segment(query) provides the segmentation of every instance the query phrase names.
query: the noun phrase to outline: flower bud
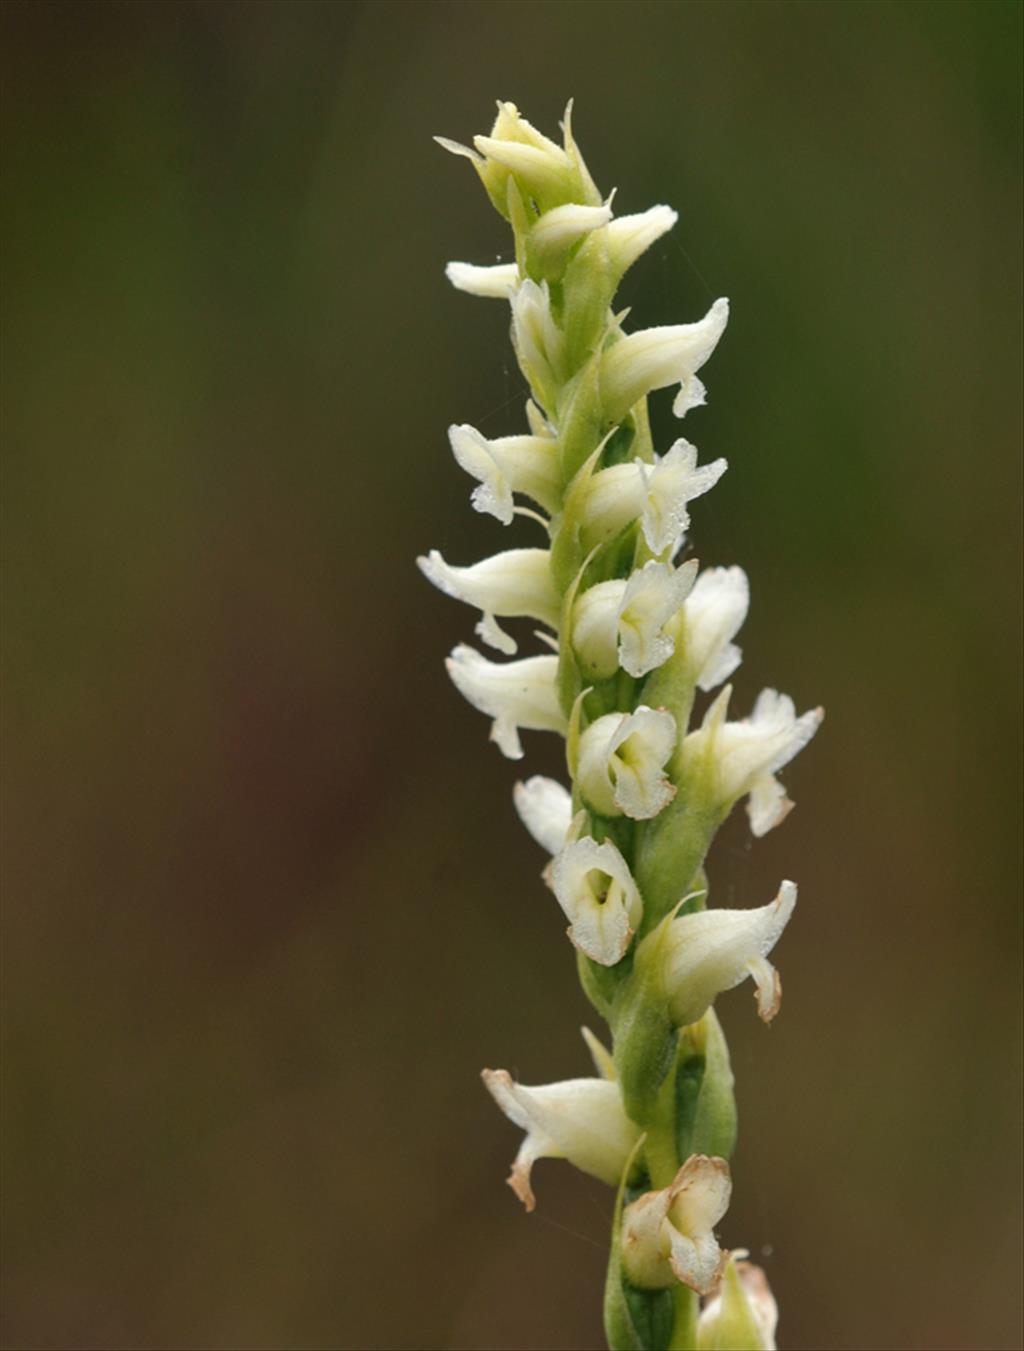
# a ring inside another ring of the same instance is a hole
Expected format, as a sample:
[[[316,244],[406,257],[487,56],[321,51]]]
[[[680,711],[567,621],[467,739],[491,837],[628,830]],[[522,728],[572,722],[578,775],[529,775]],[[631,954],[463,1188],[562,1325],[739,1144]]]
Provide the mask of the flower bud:
[[[599,718],[586,729],[580,743],[578,778],[582,794],[595,811],[606,816],[625,815],[638,820],[652,819],[672,799],[676,791],[663,772],[676,745],[676,723],[671,714],[641,705],[631,715],[611,714]]]
[[[559,617],[560,603],[551,578],[549,551],[540,549],[516,549],[502,552],[466,568],[448,565],[438,551],[432,550],[428,556],[416,559],[421,571],[440,590],[481,610],[484,617],[475,630],[488,644],[508,654],[517,651],[516,642],[499,627],[495,616],[534,618],[557,629]]]
[[[530,234],[530,246],[543,267],[563,260],[569,249],[587,234],[608,224],[612,218],[611,206],[607,203],[600,206],[587,206],[571,203],[553,209],[543,214],[532,228]]]
[[[642,916],[642,900],[626,861],[615,845],[608,841],[599,844],[590,836],[568,843],[554,859],[550,869],[550,882],[558,901],[570,923],[569,936],[574,945],[594,962],[604,966],[614,966],[625,954]]]
[[[712,1231],[727,1211],[731,1190],[729,1167],[724,1159],[695,1155],[687,1159],[668,1188],[647,1193],[625,1209],[622,1222],[621,1247],[623,1266],[631,1283],[645,1290],[671,1287],[678,1280],[701,1294],[708,1294],[718,1282],[726,1257]]]
[[[617,1185],[641,1131],[626,1115],[617,1084],[604,1078],[585,1078],[532,1087],[517,1084],[505,1070],[483,1070],[483,1081],[503,1112],[526,1133],[507,1181],[529,1212],[536,1206],[531,1184],[531,1169],[539,1158],[565,1158],[576,1167],[610,1185]]]
[[[714,803],[725,810],[741,797],[749,793],[748,814],[753,835],[760,837],[784,819],[793,806],[775,775],[811,740],[825,715],[820,707],[797,717],[792,699],[769,688],[759,694],[750,719],[733,722],[725,720],[731,689],[727,685],[708,710],[699,729],[689,734],[683,742],[683,773],[690,781],[701,780]]]
[[[449,439],[454,456],[460,467],[479,482],[470,499],[476,511],[493,515],[504,524],[510,524],[514,514],[513,492],[524,493],[549,511],[557,510],[560,501],[561,481],[556,442],[551,437],[539,435],[518,435],[489,440],[470,425],[449,427]]]
[[[514,801],[517,812],[532,837],[551,855],[558,854],[564,846],[572,823],[571,797],[567,789],[552,779],[537,775],[514,786]]]
[[[680,390],[672,408],[676,416],[683,416],[688,409],[704,402],[704,388],[694,375],[711,355],[727,323],[729,308],[727,299],[718,299],[703,319],[695,323],[651,328],[628,335],[608,348],[602,357],[602,392],[605,414],[610,422],[620,422],[637,401],[652,391],[680,382]]]
[[[732,1252],[729,1256],[718,1292],[706,1304],[699,1317],[697,1327],[697,1351],[775,1351],[776,1344],[774,1335],[779,1311],[761,1267],[742,1260],[743,1252]]]
[[[558,699],[556,684],[558,658],[554,656],[539,656],[503,663],[490,662],[469,645],[460,644],[453,651],[446,664],[449,675],[459,691],[473,706],[493,719],[490,737],[508,758],[517,759],[523,756],[518,729],[549,730],[565,735],[567,724]]]

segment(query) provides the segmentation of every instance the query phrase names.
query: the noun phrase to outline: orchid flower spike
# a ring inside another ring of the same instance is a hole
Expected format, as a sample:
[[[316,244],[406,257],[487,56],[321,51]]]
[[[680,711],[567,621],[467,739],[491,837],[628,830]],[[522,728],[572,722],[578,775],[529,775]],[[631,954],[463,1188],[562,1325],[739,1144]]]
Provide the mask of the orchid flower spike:
[[[782,820],[790,805],[777,775],[817,731],[821,710],[797,714],[791,698],[766,688],[747,719],[728,721],[729,686],[722,688],[697,726],[692,723],[696,691],[718,691],[742,660],[736,640],[749,606],[748,578],[740,566],[704,568],[684,553],[692,523],[728,465],[684,439],[656,445],[647,397],[672,387],[667,400],[679,418],[706,401],[701,376],[729,322],[725,298],[687,322],[631,330],[616,292],[624,274],[676,224],[676,210],[664,203],[618,215],[617,194],[599,192],[575,141],[570,101],[558,137],[549,138],[503,99],[488,134],[439,144],[470,164],[512,234],[491,265],[452,260],[445,271],[455,290],[508,304],[514,353],[529,390],[524,424],[492,437],[466,422],[448,428],[452,456],[470,480],[471,507],[507,528],[526,516],[544,535],[463,565],[425,547],[418,566],[433,586],[477,611],[476,634],[507,659],[495,661],[460,643],[446,662],[453,682],[469,703],[491,720],[490,737],[508,759],[522,758],[522,730],[548,731],[564,738],[564,770],[526,776],[512,788],[515,811],[547,859],[542,875],[565,916],[582,990],[609,1027],[609,1044],[584,1028],[597,1076],[526,1087],[502,1069],[482,1073],[499,1108],[525,1133],[508,1181],[529,1210],[535,1206],[530,1173],[537,1158],[560,1156],[616,1191],[605,1304],[607,1344],[656,1351],[771,1351],[776,1308],[761,1274],[734,1254],[727,1263],[714,1232],[730,1200],[729,1156],[737,1139],[733,1071],[714,1001],[749,977],[765,1022],[778,1012],[782,986],[770,957],[794,910],[797,886],[785,880],[772,904],[744,910],[709,907],[708,852],[719,825],[742,797],[757,837]],[[537,645],[522,655],[504,623],[526,619]],[[494,988],[516,987],[498,971]]]

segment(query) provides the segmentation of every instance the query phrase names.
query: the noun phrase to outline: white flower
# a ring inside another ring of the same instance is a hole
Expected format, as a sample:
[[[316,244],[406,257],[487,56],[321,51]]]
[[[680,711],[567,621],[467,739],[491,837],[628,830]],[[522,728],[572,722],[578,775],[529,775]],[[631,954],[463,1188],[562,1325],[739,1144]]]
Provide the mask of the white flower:
[[[529,1212],[536,1206],[530,1178],[533,1163],[540,1158],[565,1158],[581,1170],[611,1185],[617,1185],[640,1133],[638,1128],[626,1115],[617,1084],[604,1078],[583,1078],[534,1087],[517,1084],[505,1070],[483,1070],[482,1079],[503,1112],[526,1133],[507,1181]]]
[[[638,820],[650,819],[659,813],[675,794],[676,790],[664,774],[664,768],[676,747],[676,721],[669,712],[640,705],[632,715],[610,714],[599,718],[586,729],[580,741],[578,779],[583,796],[596,811],[607,816],[623,814]]]
[[[520,366],[524,375],[537,392],[546,408],[553,407],[559,383],[558,377],[564,340],[551,314],[549,289],[546,281],[538,284],[528,278],[520,282],[512,298],[512,336]]]
[[[470,498],[476,511],[490,514],[506,525],[512,522],[514,513],[513,492],[524,493],[550,512],[556,511],[560,502],[561,478],[556,442],[550,437],[539,435],[518,435],[489,440],[473,427],[465,424],[449,427],[449,437],[453,454],[460,467],[479,481]]]
[[[728,321],[728,300],[719,298],[701,321],[690,324],[657,327],[630,334],[606,349],[602,361],[602,390],[605,412],[611,422],[619,422],[637,401],[652,391],[679,382],[680,390],[672,408],[676,415],[681,416],[690,408],[704,402],[704,390],[694,373],[709,359]]]
[[[755,982],[759,1016],[769,1023],[777,1012],[781,1001],[781,983],[777,972],[767,959],[793,913],[798,891],[794,882],[784,880],[774,901],[763,907],[747,910],[711,909],[667,919],[642,944],[636,958],[639,966],[658,961],[673,1023],[686,1027],[703,1017],[718,994],[734,988],[750,976]]]
[[[749,587],[746,575],[739,566],[727,568],[709,568],[700,574],[683,608],[682,648],[690,678],[704,691],[710,691],[728,677],[740,663],[741,651],[732,641],[745,619],[749,604]]]
[[[731,1193],[731,1178],[726,1160],[693,1154],[684,1164],[669,1187],[643,1195],[623,1211],[621,1246],[623,1266],[631,1282],[641,1288],[667,1288],[678,1280],[703,1295],[712,1291],[719,1278],[726,1258],[712,1231],[727,1211]]]
[[[556,681],[558,657],[547,655],[503,663],[490,662],[470,646],[459,644],[445,664],[454,684],[471,705],[494,719],[490,736],[508,758],[517,759],[523,756],[518,729],[549,730],[565,735],[568,726],[558,700]]]
[[[639,678],[664,663],[674,650],[674,640],[667,627],[681,607],[693,584],[697,565],[694,559],[675,570],[670,564],[651,560],[627,579],[599,583],[584,592],[576,603],[573,620],[573,643],[581,665],[589,678],[608,679],[620,665],[631,675]]]
[[[456,289],[476,296],[488,298],[508,299],[519,281],[519,273],[516,263],[481,266],[455,261],[447,263],[445,270],[448,280]]]
[[[743,1346],[753,1351],[775,1351],[776,1345],[774,1336],[778,1315],[777,1305],[761,1267],[739,1259],[746,1255],[741,1249],[730,1254],[718,1292],[707,1302],[698,1319],[697,1332],[697,1351],[720,1351],[724,1348]]]
[[[824,716],[820,707],[797,717],[792,699],[769,688],[760,693],[750,718],[734,722],[724,721],[731,691],[727,685],[709,708],[699,729],[689,734],[683,742],[684,773],[708,775],[709,791],[721,805],[729,805],[749,793],[748,814],[753,835],[760,837],[784,819],[792,805],[775,775],[812,739]]]
[[[608,244],[614,268],[620,276],[658,239],[674,226],[678,218],[677,213],[669,206],[657,205],[644,212],[616,218],[608,227]]]
[[[723,457],[708,465],[697,467],[697,448],[679,438],[664,457],[657,458],[653,465],[638,459],[629,464],[616,465],[595,474],[586,487],[583,502],[582,542],[587,549],[611,539],[638,517],[646,543],[653,553],[674,552],[689,524],[688,502],[708,491],[727,469],[727,462]]]
[[[516,642],[496,624],[496,616],[534,618],[557,629],[561,604],[550,575],[550,551],[539,549],[516,549],[502,552],[466,568],[448,565],[437,550],[417,559],[420,569],[433,584],[450,596],[480,609],[484,617],[475,630],[488,644],[508,654],[516,652]]]
[[[569,204],[555,208],[543,214],[531,230],[531,242],[542,258],[550,258],[564,253],[583,236],[608,224],[612,218],[612,211],[609,203],[599,206],[589,206]]]
[[[537,775],[514,786],[514,802],[518,815],[535,841],[551,855],[559,853],[565,844],[572,821],[571,795],[560,783],[543,776]]]
[[[570,923],[569,936],[575,946],[594,961],[605,966],[615,965],[624,955],[642,916],[642,900],[626,861],[615,845],[608,841],[599,844],[592,838],[586,837],[568,844],[554,859],[550,868],[550,882],[557,899]]]

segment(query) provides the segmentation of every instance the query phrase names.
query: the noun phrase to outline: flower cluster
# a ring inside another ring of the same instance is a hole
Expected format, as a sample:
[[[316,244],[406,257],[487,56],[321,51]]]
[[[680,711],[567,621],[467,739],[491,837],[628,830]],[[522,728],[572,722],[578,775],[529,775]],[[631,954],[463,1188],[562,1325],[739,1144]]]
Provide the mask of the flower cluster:
[[[680,418],[706,400],[700,372],[725,330],[729,303],[721,298],[696,322],[627,332],[612,299],[624,274],[677,220],[667,205],[619,217],[597,190],[575,143],[567,108],[560,145],[542,134],[503,102],[491,132],[467,146],[441,139],[444,148],[469,160],[514,237],[514,261],[490,266],[449,262],[446,275],[457,290],[509,304],[514,352],[530,391],[524,432],[492,439],[468,424],[448,432],[455,461],[472,479],[471,506],[508,527],[519,514],[542,527],[542,547],[514,547],[467,566],[432,551],[418,562],[432,584],[479,612],[475,633],[500,659],[460,644],[447,661],[452,681],[468,702],[491,720],[490,739],[511,760],[522,757],[522,731],[548,731],[566,738],[570,784],[535,776],[515,785],[514,804],[529,833],[551,858],[543,875],[565,917],[584,991],[612,1029],[611,1052],[586,1031],[598,1074],[539,1087],[519,1085],[504,1071],[484,1071],[484,1082],[505,1114],[526,1134],[508,1181],[529,1210],[535,1206],[530,1171],[540,1157],[562,1157],[618,1190],[605,1311],[609,1342],[614,1346],[773,1346],[775,1311],[763,1274],[720,1249],[714,1230],[728,1209],[735,1116],[728,1052],[713,1006],[717,996],[751,978],[759,1016],[769,1022],[779,1010],[782,985],[769,957],[794,911],[797,887],[785,880],[771,903],[750,909],[708,909],[704,859],[718,826],[742,798],[756,837],[780,823],[791,806],[777,775],[817,731],[821,710],[798,714],[788,696],[764,689],[746,718],[729,718],[729,678],[742,659],[735,640],[748,609],[748,581],[740,567],[701,567],[687,552],[690,504],[713,487],[728,467],[724,458],[701,465],[695,446],[680,437],[661,455],[652,446],[646,396],[674,385],[673,412]],[[529,620],[541,652],[523,656],[507,621]],[[696,698],[717,690],[697,724],[691,726]]]

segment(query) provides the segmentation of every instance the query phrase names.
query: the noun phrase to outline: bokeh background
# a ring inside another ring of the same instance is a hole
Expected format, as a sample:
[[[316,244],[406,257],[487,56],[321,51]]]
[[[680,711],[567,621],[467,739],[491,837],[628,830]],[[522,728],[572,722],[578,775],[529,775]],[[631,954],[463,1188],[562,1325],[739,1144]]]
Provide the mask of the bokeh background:
[[[1015,3],[381,3],[9,3],[4,23],[6,508],[4,1344],[28,1348],[595,1348],[611,1193],[562,1164],[539,1165],[539,1213],[524,1216],[502,1181],[518,1139],[476,1081],[481,1065],[506,1066],[533,1083],[587,1072],[578,1026],[588,1018],[559,912],[537,877],[543,861],[510,810],[515,767],[485,742],[486,723],[447,686],[441,659],[473,619],[421,580],[412,559],[434,545],[459,562],[532,535],[473,514],[444,429],[465,420],[496,436],[522,428],[523,384],[510,355],[505,307],[450,291],[445,260],[493,261],[508,243],[472,172],[429,140],[487,130],[499,95],[552,132],[570,94],[588,163],[621,212],[669,201],[681,222],[627,279],[635,326],[697,318],[717,294],[732,296],[734,317],[685,433],[732,470],[693,514],[701,560],[744,565],[754,582],[738,703],[769,682],[829,711],[823,732],[787,776],[799,810],[754,850],[739,818],[716,843],[710,874],[719,903],[763,904],[784,875],[800,879],[801,908],[778,953],[787,993],[782,1017],[765,1032],[744,989],[721,1000],[741,1093],[736,1198],[721,1237],[762,1259],[782,1304],[781,1345],[794,1348],[998,1348],[1019,1346],[1019,303],[1020,6]],[[558,771],[556,739],[529,735],[526,769]],[[665,393],[654,410],[662,449],[674,433]]]

